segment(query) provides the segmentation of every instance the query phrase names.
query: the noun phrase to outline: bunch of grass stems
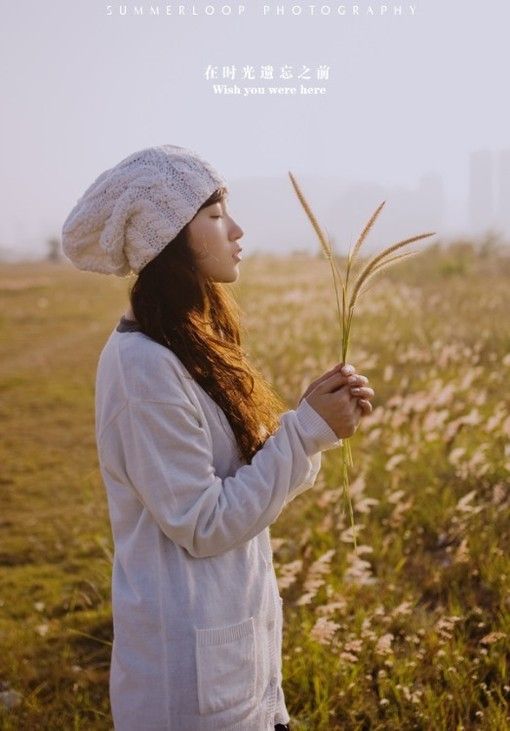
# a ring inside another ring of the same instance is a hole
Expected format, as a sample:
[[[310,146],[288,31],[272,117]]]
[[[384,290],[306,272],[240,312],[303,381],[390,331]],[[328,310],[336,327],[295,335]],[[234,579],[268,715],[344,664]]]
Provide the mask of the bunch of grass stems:
[[[357,300],[368,289],[367,284],[375,275],[395,262],[421,252],[414,251],[391,255],[396,251],[412,243],[434,235],[434,232],[421,234],[395,243],[372,257],[351,282],[353,269],[360,249],[386,202],[384,201],[379,205],[363,229],[353,248],[349,247],[344,278],[340,271],[330,242],[324,233],[292,173],[288,172],[295,191],[318,237],[324,253],[330,263],[335,291],[341,334],[341,362],[345,364],[350,341],[352,321]],[[342,440],[342,479],[343,495],[348,507],[354,550],[357,551],[356,534],[352,504],[349,488],[349,470],[353,465],[351,446],[348,438]],[[339,289],[341,287],[341,305]]]

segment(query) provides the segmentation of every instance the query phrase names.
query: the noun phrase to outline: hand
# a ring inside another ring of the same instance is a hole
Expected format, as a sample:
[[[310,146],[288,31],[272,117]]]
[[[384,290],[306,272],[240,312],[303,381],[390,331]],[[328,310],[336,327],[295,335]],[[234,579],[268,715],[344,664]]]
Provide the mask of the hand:
[[[375,393],[373,389],[367,386],[368,382],[368,377],[355,373],[355,368],[350,364],[345,364],[339,363],[316,379],[310,384],[298,401],[298,406],[302,399],[309,395],[317,386],[336,373],[340,373],[347,376],[346,382],[353,398],[357,399],[357,404],[361,412],[361,416],[370,414],[373,410],[372,404],[369,399],[374,397]]]
[[[366,408],[360,402],[367,402],[371,412],[371,404],[365,396],[369,397],[374,393],[371,388],[358,386],[349,383],[348,379],[357,374],[344,375],[341,363],[311,383],[303,396],[311,407],[324,419],[339,438],[347,438],[353,435],[359,423],[362,414]],[[351,389],[358,389],[356,394],[351,394]],[[362,383],[369,380],[362,376]],[[353,381],[358,382],[358,376]],[[353,370],[351,366],[347,371]]]

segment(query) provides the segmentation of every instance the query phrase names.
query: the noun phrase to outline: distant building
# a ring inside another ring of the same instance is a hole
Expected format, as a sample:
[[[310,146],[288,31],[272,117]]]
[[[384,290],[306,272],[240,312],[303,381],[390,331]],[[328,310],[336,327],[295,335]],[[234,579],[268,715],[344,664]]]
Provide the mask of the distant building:
[[[491,150],[477,150],[470,153],[469,166],[469,194],[468,201],[469,223],[474,234],[483,233],[494,225],[494,203],[493,162]]]
[[[510,149],[499,150],[497,161],[497,205],[496,216],[498,228],[506,235],[510,237]]]

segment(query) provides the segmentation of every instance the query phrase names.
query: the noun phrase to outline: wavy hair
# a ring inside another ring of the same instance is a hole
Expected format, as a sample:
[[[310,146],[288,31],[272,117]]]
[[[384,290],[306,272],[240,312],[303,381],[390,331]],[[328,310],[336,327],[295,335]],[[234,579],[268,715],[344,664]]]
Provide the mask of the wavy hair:
[[[278,426],[279,417],[286,406],[261,373],[250,364],[241,344],[240,310],[234,298],[224,285],[209,278],[202,279],[197,274],[195,254],[188,242],[186,225],[170,243],[140,271],[129,292],[131,308],[142,332],[176,354],[190,374],[218,405],[227,419],[235,436],[240,457],[248,463]],[[228,190],[223,187],[216,190],[198,210],[223,200]]]

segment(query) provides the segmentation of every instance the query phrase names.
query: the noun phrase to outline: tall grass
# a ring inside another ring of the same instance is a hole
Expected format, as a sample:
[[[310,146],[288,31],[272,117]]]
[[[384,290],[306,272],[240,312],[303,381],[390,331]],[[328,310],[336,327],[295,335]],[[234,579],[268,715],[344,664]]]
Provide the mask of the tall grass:
[[[388,267],[370,296],[359,300],[350,357],[362,366],[375,390],[374,409],[351,440],[358,471],[350,487],[359,538],[355,557],[340,482],[341,450],[325,451],[316,486],[288,504],[271,528],[275,568],[284,609],[283,648],[283,688],[294,731],[509,731],[510,669],[510,392],[510,337],[507,324],[510,259],[508,252],[477,251],[477,242],[432,245],[424,257],[410,257],[398,268]],[[3,436],[0,445],[2,508],[0,515],[0,729],[62,729],[112,731],[107,682],[112,632],[110,600],[112,539],[94,439],[94,377],[98,354],[126,304],[128,283],[63,266],[38,263],[0,266],[0,383]],[[255,257],[245,261],[240,279],[232,285],[246,325],[245,347],[291,409],[307,384],[337,359],[338,332],[336,309],[331,307],[330,272],[320,251],[319,256]]]

